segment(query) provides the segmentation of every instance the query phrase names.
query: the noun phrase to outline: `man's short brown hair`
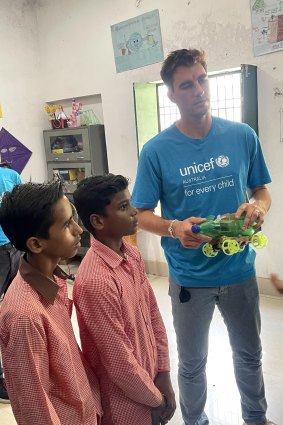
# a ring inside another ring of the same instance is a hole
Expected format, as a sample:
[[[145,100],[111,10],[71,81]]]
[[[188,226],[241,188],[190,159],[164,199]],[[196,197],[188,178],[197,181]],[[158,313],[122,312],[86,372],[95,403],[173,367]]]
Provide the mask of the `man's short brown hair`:
[[[177,68],[181,66],[190,67],[199,62],[204,68],[207,72],[206,54],[203,50],[193,49],[180,49],[178,50],[172,51],[164,61],[161,70],[160,74],[163,81],[167,87],[173,89],[173,76]]]

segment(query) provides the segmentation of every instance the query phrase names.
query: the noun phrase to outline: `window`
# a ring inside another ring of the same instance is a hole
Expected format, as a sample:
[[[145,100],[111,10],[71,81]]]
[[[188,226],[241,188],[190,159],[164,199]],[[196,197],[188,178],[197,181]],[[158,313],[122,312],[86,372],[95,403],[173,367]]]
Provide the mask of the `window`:
[[[233,121],[241,122],[242,113],[241,106],[241,68],[209,74],[211,101],[211,105],[212,115],[215,116]],[[159,129],[161,131],[168,127],[180,118],[179,110],[175,104],[168,99],[167,92],[167,87],[163,84],[158,84]]]
[[[257,67],[253,65],[244,64],[239,68],[235,68],[221,72],[209,73],[211,96],[211,103],[212,115],[233,121],[237,121],[246,123],[252,127],[258,135],[258,108],[257,85]],[[145,143],[159,132],[163,130],[180,118],[179,111],[175,104],[170,101],[167,95],[167,89],[165,85],[160,83],[153,82],[151,83],[134,83],[133,88],[135,105],[138,155]]]
[[[224,73],[220,73],[209,75],[210,86],[211,102],[211,107],[212,115],[233,121],[241,122],[241,69],[236,70]]]
[[[159,123],[159,130],[161,131],[167,128],[177,120],[180,118],[180,114],[178,109],[176,105],[172,102],[170,100],[167,95],[168,88],[164,85],[166,84],[158,84],[157,88],[158,92],[158,101]]]

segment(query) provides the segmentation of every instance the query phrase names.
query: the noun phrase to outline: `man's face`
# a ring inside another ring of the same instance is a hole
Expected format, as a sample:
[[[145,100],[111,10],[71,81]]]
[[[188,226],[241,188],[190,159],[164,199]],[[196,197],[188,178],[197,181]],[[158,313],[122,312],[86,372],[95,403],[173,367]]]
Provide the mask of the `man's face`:
[[[133,234],[136,232],[138,223],[137,216],[137,210],[130,205],[131,196],[128,189],[122,191],[117,193],[110,204],[105,208],[105,216],[102,217],[103,221],[103,226],[104,234],[114,239],[118,239],[124,236]]]
[[[169,89],[168,96],[172,102],[173,102],[178,106],[182,118],[198,119],[210,113],[210,98],[208,77],[206,71],[200,63],[197,63],[191,67],[181,66],[177,68],[173,76],[173,88]]]
[[[80,245],[80,241],[83,230],[74,219],[74,211],[68,199],[64,196],[55,204],[53,213],[54,215],[54,223],[49,229],[49,239],[41,239],[43,251],[48,257],[55,258],[71,258],[75,256]]]

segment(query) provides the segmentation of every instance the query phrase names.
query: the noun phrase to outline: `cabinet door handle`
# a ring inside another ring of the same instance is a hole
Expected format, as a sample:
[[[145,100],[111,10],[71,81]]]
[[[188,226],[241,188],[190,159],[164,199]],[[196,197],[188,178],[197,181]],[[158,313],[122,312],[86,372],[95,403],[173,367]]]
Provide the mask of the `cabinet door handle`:
[[[78,156],[77,159],[84,159],[84,156]]]

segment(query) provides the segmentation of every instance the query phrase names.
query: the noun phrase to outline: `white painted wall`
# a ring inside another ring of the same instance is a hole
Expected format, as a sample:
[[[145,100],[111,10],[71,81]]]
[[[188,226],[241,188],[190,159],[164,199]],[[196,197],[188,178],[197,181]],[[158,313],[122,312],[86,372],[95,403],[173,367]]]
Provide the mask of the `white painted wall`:
[[[1,45],[0,68],[0,100],[3,110],[3,117],[0,121],[0,128],[4,127],[33,152],[28,164],[22,174],[24,180],[43,181],[46,176],[46,171],[44,153],[41,137],[43,125],[43,115],[42,111],[43,99],[41,95],[41,87],[39,83],[40,73],[38,60],[37,25],[34,4],[34,0],[0,0],[0,37]]]
[[[1,40],[6,39],[4,56],[9,68],[5,74],[9,89],[1,90],[3,106],[8,102],[19,125],[13,124],[15,132],[28,145],[28,135],[33,130],[34,151],[33,162],[42,160],[42,141],[39,136],[39,127],[47,128],[44,114],[41,110],[42,100],[63,99],[101,94],[110,170],[114,173],[122,173],[134,180],[137,163],[136,134],[132,85],[136,82],[154,81],[159,79],[160,63],[116,75],[110,29],[111,25],[155,9],[159,9],[165,56],[172,50],[184,47],[202,47],[209,53],[209,70],[214,71],[238,66],[242,63],[256,64],[259,68],[259,115],[260,135],[264,152],[273,178],[271,189],[273,205],[264,229],[270,240],[269,248],[259,253],[257,263],[258,276],[267,277],[271,270],[280,272],[283,279],[283,265],[280,245],[283,238],[283,216],[282,177],[283,143],[280,144],[279,109],[283,107],[283,97],[274,97],[274,87],[283,88],[283,51],[258,57],[253,56],[251,37],[250,4],[248,0],[229,1],[225,0],[174,0],[129,1],[125,0],[39,0],[34,3],[23,1],[23,8],[15,8],[21,1],[9,2],[12,6],[8,8],[6,0],[2,0],[1,9],[5,6],[9,21],[0,14],[0,23],[4,20],[4,28],[0,25]],[[156,236],[142,233],[139,237],[141,250],[145,259],[152,261],[165,261]],[[22,99],[29,99],[33,106],[24,111],[21,99],[17,100],[20,91]],[[25,26],[12,23],[14,15],[25,17]],[[35,171],[36,177],[42,178],[42,170],[40,165]],[[2,59],[0,65],[0,84],[4,86],[2,76]],[[31,9],[36,13],[38,27],[34,26],[34,16]],[[12,125],[11,115],[5,126]],[[39,77],[40,86],[35,87]],[[36,127],[31,129],[31,121]],[[16,87],[11,79],[17,81]]]

